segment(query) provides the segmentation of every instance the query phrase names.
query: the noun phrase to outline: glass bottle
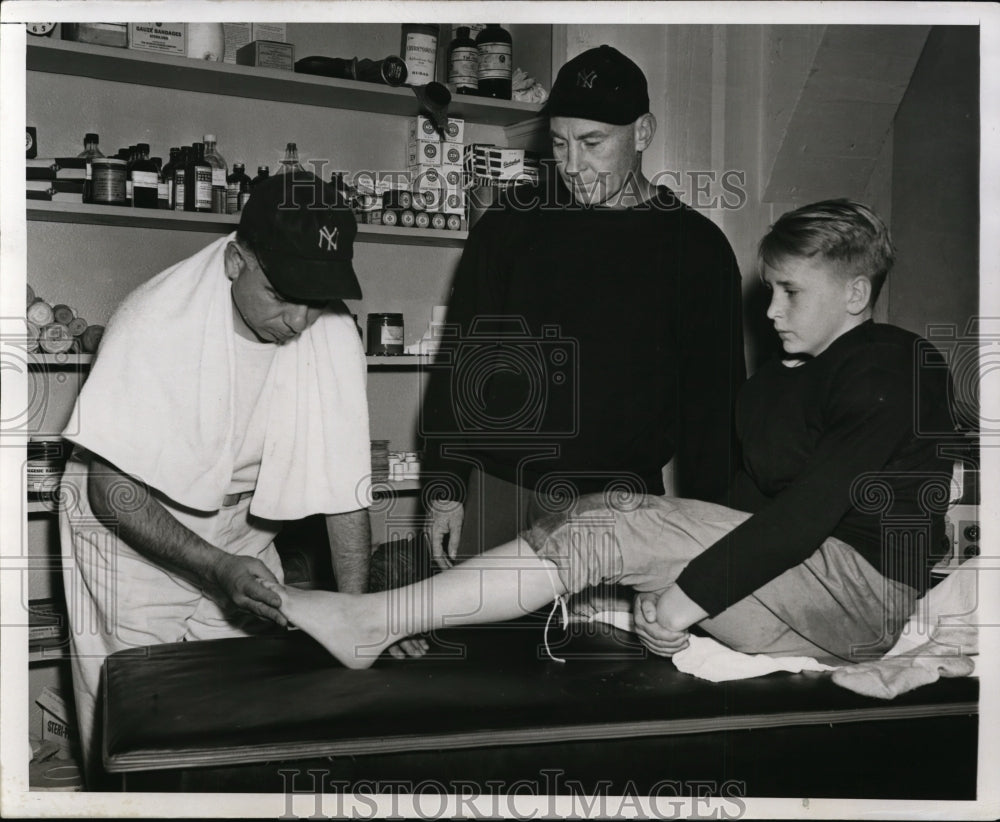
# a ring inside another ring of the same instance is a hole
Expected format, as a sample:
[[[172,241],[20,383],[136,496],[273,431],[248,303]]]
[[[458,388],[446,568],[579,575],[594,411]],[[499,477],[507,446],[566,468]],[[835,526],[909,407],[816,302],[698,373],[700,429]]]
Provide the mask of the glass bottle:
[[[498,24],[489,24],[479,34],[476,41],[479,54],[478,95],[510,100],[512,95],[512,40],[510,34]]]
[[[240,213],[249,195],[251,180],[245,172],[245,165],[241,163],[233,163],[233,173],[227,176],[226,213],[231,214]]]
[[[436,62],[439,28],[437,24],[409,24],[402,24],[402,38],[400,54],[407,67],[407,84],[413,86],[421,86],[436,80]]]
[[[216,145],[216,137],[212,134],[205,134],[203,138],[205,149],[205,159],[212,168],[212,213],[226,213],[226,191],[228,171],[227,163],[218,151]]]
[[[186,167],[189,161],[189,146],[182,146],[177,160],[172,172],[172,191],[171,196],[172,206],[174,210],[181,211],[185,209],[185,189]]]
[[[95,133],[86,133],[84,140],[84,150],[76,156],[86,160],[82,202],[87,203],[92,202],[92,176],[91,161],[95,159],[105,158],[99,147],[99,136]]]
[[[456,35],[448,47],[448,83],[456,85],[456,94],[478,94],[479,51],[476,43],[470,36],[470,27],[462,26],[457,29]]]
[[[137,156],[137,145],[130,145],[125,151],[124,158],[126,161],[126,205],[132,207],[133,190],[132,168]]]
[[[158,207],[158,175],[156,166],[149,158],[149,146],[145,143],[141,143],[136,146],[136,151],[129,173],[132,184],[132,205],[136,208],[150,208],[154,209]]]
[[[268,179],[270,175],[269,167],[265,165],[266,166],[259,166],[258,169],[257,176],[252,179],[250,185],[251,190],[258,184],[264,180]]]
[[[281,174],[300,172],[306,171],[299,162],[297,146],[295,142],[290,142],[286,144],[285,155],[281,162],[281,166],[277,173]]]
[[[189,160],[185,168],[185,203],[184,210],[205,213],[210,213],[212,209],[212,166],[204,159],[204,143],[196,142],[193,146],[193,150],[189,154]]]
[[[173,179],[174,169],[180,157],[180,149],[177,147],[171,147],[169,151],[169,159],[160,171],[160,186],[158,194],[158,205],[160,209],[173,209]]]

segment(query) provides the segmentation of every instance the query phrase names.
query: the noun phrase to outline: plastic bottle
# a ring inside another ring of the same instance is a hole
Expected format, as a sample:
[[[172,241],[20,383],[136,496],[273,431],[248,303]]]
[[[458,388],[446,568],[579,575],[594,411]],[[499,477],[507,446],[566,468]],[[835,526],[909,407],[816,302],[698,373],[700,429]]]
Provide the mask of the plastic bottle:
[[[285,156],[281,162],[281,166],[277,173],[282,174],[287,173],[304,172],[305,170],[299,162],[297,146],[295,142],[290,142],[286,144]]]
[[[182,211],[185,207],[185,185],[186,167],[189,161],[189,146],[182,146],[177,160],[172,171],[172,189],[171,196],[172,206],[174,210]]]
[[[76,156],[86,160],[84,184],[82,202],[87,203],[92,202],[92,175],[91,160],[96,159],[105,158],[99,147],[99,136],[95,133],[86,133],[84,140],[84,150]]]
[[[478,95],[510,100],[512,93],[512,40],[510,34],[498,24],[489,24],[479,34],[476,41],[479,54]]]
[[[189,211],[210,213],[212,209],[212,168],[204,158],[204,143],[195,142],[193,146],[193,151],[189,153],[189,160],[185,168],[185,189],[184,193],[185,203],[184,210]]]
[[[259,166],[257,176],[252,179],[250,185],[251,191],[257,184],[270,177],[269,167],[265,165],[266,166]]]
[[[205,160],[212,168],[212,213],[226,213],[226,193],[228,170],[227,162],[218,151],[216,145],[216,137],[212,134],[205,134],[203,138],[205,149]]]
[[[407,66],[407,85],[420,86],[436,80],[436,61],[439,26],[435,24],[403,24],[400,54]]]
[[[240,213],[249,195],[251,181],[245,172],[245,167],[243,163],[233,163],[233,173],[227,177],[226,201],[226,213],[231,214]]]
[[[456,94],[478,94],[479,53],[477,44],[470,36],[470,31],[468,27],[463,26],[458,28],[456,35],[448,47],[448,83],[456,86]]]
[[[174,170],[180,157],[180,149],[177,147],[171,147],[169,151],[169,159],[160,171],[160,187],[158,195],[158,204],[161,209],[173,209],[173,178]]]
[[[135,155],[129,173],[132,184],[132,205],[136,208],[147,208],[156,209],[158,205],[158,176],[156,165],[149,159],[149,146],[145,142],[137,145]]]

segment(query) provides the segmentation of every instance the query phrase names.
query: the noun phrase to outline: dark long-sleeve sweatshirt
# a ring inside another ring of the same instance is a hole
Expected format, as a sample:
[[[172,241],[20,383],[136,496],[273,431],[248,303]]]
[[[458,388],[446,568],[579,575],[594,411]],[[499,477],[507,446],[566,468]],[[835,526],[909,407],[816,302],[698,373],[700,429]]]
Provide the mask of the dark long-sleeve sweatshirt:
[[[556,188],[520,189],[516,202],[486,214],[470,233],[453,285],[447,324],[458,331],[458,341],[446,345],[451,364],[432,373],[421,422],[426,448],[424,471],[466,479],[473,460],[490,473],[532,487],[552,473],[568,478],[581,493],[603,490],[620,477],[636,480],[646,493],[663,493],[661,467],[674,457],[680,495],[723,502],[737,465],[734,414],[736,393],[745,379],[739,270],[728,241],[711,221],[679,201],[669,189],[659,188],[654,199],[630,210],[570,206],[564,188]]]
[[[952,428],[950,377],[941,355],[918,336],[897,327],[867,321],[844,334],[819,355],[797,367],[786,367],[779,359],[767,364],[746,383],[739,398],[737,417],[744,463],[734,482],[734,507],[755,515],[691,562],[676,581],[682,590],[713,616],[810,556],[831,535],[848,543],[881,573],[923,591],[928,587],[930,566],[942,555],[943,512],[947,502],[951,463],[938,455],[938,447]]]

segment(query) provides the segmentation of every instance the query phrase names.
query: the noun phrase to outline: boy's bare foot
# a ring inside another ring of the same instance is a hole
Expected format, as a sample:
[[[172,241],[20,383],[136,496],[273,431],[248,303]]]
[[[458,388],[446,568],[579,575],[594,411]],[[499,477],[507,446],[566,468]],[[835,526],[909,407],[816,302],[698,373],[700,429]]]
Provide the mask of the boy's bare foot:
[[[347,667],[357,669],[369,668],[378,657],[397,638],[389,638],[384,616],[380,622],[378,612],[373,609],[373,599],[369,597],[287,587],[268,582],[266,586],[281,597],[281,613],[292,623],[310,635]]]

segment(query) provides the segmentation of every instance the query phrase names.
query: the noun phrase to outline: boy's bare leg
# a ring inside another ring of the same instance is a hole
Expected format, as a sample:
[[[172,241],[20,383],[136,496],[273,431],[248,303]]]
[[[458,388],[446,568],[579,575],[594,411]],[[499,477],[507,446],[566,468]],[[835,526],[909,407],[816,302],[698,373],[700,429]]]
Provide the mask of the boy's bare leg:
[[[518,539],[472,558],[433,577],[403,588],[366,595],[351,595],[270,585],[282,598],[281,610],[288,620],[312,636],[348,668],[367,668],[388,647],[409,636],[447,627],[503,621],[532,612],[566,592],[552,562],[539,558],[523,540]]]

